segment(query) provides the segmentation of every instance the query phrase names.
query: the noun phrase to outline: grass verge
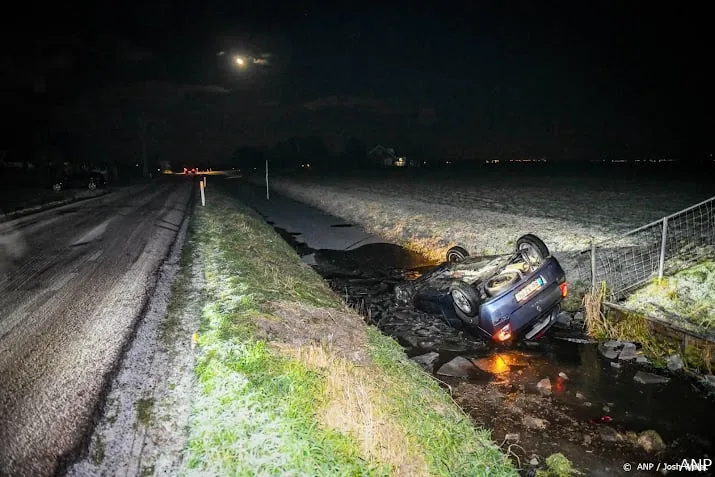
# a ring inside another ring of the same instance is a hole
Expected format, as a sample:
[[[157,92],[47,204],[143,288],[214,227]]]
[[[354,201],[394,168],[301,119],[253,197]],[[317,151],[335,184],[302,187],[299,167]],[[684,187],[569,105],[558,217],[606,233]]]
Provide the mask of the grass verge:
[[[219,192],[216,188],[206,207],[197,208],[194,225],[197,248],[204,263],[207,301],[198,340],[200,354],[196,370],[199,387],[192,412],[185,465],[186,474],[249,475],[516,475],[516,471],[483,429],[479,431],[430,377],[407,359],[397,343],[365,325],[361,317],[347,307],[268,225],[244,206]]]

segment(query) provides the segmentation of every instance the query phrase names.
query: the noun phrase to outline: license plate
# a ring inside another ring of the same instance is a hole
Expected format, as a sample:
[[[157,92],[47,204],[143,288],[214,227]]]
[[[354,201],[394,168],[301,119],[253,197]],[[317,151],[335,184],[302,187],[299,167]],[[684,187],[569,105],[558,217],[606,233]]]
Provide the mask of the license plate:
[[[538,278],[531,282],[515,294],[515,299],[519,302],[523,301],[529,297],[537,291],[543,286],[545,282],[543,278],[539,276]]]

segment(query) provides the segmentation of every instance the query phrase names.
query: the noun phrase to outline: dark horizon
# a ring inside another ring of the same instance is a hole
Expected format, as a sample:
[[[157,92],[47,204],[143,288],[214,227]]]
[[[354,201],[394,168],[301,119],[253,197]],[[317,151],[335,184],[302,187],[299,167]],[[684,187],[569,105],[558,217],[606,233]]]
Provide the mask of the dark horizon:
[[[523,156],[557,158],[596,157],[662,157],[697,158],[712,152],[712,89],[702,71],[708,44],[704,18],[694,10],[605,3],[588,8],[570,5],[534,7],[525,2],[448,9],[418,5],[410,7],[326,7],[313,3],[275,9],[269,4],[238,6],[214,1],[199,5],[177,2],[128,3],[120,10],[94,5],[85,7],[86,18],[49,10],[42,21],[29,14],[2,34],[11,47],[3,56],[3,104],[17,119],[0,137],[0,148],[23,156],[29,147],[58,149],[57,154],[133,162],[139,155],[138,123],[145,124],[148,154],[177,162],[228,157],[240,146],[270,147],[291,137],[320,137],[335,155],[354,137],[369,147],[380,144],[420,156],[505,158]]]

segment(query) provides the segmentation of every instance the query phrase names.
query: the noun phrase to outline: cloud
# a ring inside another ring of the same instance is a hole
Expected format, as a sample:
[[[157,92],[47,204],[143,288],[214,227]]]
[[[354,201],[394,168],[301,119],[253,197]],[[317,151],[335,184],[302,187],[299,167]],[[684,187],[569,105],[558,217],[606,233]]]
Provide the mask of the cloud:
[[[311,111],[316,111],[328,109],[353,110],[359,112],[364,112],[388,115],[395,114],[404,114],[409,112],[406,108],[391,104],[384,100],[376,98],[370,97],[352,96],[348,95],[346,96],[330,96],[316,99],[303,103],[303,107]]]

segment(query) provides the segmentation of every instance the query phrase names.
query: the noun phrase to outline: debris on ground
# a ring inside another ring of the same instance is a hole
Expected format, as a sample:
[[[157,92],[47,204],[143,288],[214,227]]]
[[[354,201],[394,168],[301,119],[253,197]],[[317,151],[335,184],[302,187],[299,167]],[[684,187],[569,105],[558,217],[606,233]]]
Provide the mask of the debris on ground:
[[[664,384],[669,382],[670,378],[642,371],[638,371],[634,377],[635,381],[642,384]]]
[[[537,388],[541,394],[546,396],[551,394],[551,392],[552,386],[549,378],[547,377],[548,378],[544,378],[537,383]]]
[[[662,450],[666,447],[660,435],[654,430],[645,430],[639,434],[636,441],[638,445],[648,452],[657,452]]]
[[[684,362],[679,354],[673,354],[667,358],[666,366],[669,370],[674,372],[681,370],[684,366]]]

